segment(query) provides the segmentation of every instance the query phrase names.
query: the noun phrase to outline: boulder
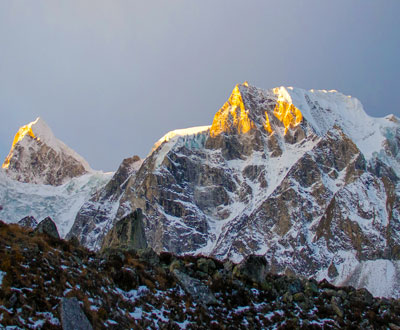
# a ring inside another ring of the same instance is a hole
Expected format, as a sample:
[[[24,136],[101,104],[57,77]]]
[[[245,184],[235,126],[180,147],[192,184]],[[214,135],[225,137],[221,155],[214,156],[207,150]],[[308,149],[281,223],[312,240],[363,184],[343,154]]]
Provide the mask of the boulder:
[[[157,253],[151,248],[146,248],[144,249],[139,249],[137,252],[140,259],[141,260],[145,261],[151,265],[155,266],[160,264],[160,259]]]
[[[71,298],[62,298],[60,306],[60,313],[62,329],[65,330],[92,330],[93,328],[86,316],[83,312],[76,297]]]
[[[73,235],[69,237],[68,242],[72,245],[76,247],[80,246],[80,243],[78,239],[75,235]]]
[[[17,223],[17,224],[25,228],[35,229],[37,227],[38,223],[36,219],[32,216],[27,216],[23,218]]]
[[[207,274],[213,273],[214,270],[215,272],[216,266],[213,260],[212,259],[204,258],[200,258],[197,262],[197,268],[201,271]]]
[[[56,224],[54,222],[50,217],[47,217],[39,223],[35,229],[35,233],[44,233],[54,238],[59,239],[60,239]]]
[[[250,280],[254,282],[261,283],[265,280],[266,275],[268,271],[268,267],[267,262],[264,256],[249,255],[251,256],[246,257],[242,262],[234,267],[233,272],[234,275],[240,278],[244,278]]]
[[[210,290],[208,286],[204,285],[201,281],[186,274],[174,268],[173,273],[178,281],[186,292],[197,302],[201,304],[209,305],[217,303],[216,298]]]
[[[116,223],[113,228],[109,231],[104,239],[101,250],[103,252],[107,249],[134,250],[143,249],[147,249],[147,242],[144,229],[142,209],[138,208],[132,213],[123,218]]]

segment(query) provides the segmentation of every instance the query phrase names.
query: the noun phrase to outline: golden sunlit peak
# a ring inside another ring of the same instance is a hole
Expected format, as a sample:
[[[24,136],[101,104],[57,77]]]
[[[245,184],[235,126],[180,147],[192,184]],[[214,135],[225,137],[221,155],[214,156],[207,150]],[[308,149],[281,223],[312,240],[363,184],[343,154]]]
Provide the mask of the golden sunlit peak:
[[[39,116],[36,120],[30,123],[19,128],[19,129],[14,138],[11,149],[9,154],[5,160],[2,166],[2,168],[8,168],[10,160],[12,156],[12,152],[16,144],[20,141],[27,135],[28,135],[33,138],[37,138],[36,137],[32,130],[32,126],[37,123],[40,119]]]
[[[234,128],[239,133],[246,133],[250,130],[255,127],[253,123],[248,116],[248,112],[245,107],[241,93],[238,85],[236,85],[232,92],[232,93],[227,102],[223,106],[216,114],[213,121],[212,125],[210,129],[210,136],[215,137],[219,135],[224,132],[230,132]],[[247,81],[242,85],[248,86]]]
[[[290,95],[285,88],[274,88],[273,91],[276,96],[277,94],[277,104],[275,105],[274,112],[275,117],[279,119],[284,125],[285,129],[284,134],[286,134],[289,128],[294,128],[302,122],[303,117],[301,111],[293,105]]]

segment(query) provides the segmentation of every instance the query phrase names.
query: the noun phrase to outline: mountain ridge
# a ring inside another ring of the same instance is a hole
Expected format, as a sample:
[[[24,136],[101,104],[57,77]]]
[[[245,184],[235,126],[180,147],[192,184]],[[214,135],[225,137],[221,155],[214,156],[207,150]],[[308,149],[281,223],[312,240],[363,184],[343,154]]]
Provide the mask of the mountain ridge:
[[[281,87],[265,90],[244,83],[236,86],[227,101],[215,115],[211,125],[169,132],[155,144],[149,155],[143,160],[134,157],[124,160],[114,177],[81,205],[68,237],[76,236],[81,243],[94,250],[99,249],[105,235],[116,222],[139,208],[143,210],[143,222],[148,244],[157,252],[168,251],[179,255],[202,254],[225,260],[240,261],[252,254],[264,255],[271,271],[329,280],[338,285],[350,285],[367,288],[375,295],[400,297],[400,185],[400,124],[396,117],[373,118],[367,115],[358,99],[333,91],[307,91],[297,88]]]
[[[143,209],[146,234],[149,245],[157,251],[169,251],[179,254],[202,254],[238,262],[248,255],[254,253],[264,255],[273,271],[327,278],[337,284],[349,284],[366,287],[376,295],[400,295],[398,278],[400,268],[398,250],[399,242],[399,196],[398,191],[400,130],[396,117],[372,118],[366,114],[358,100],[334,91],[309,91],[281,87],[264,91],[246,83],[235,87],[231,96],[215,116],[211,127],[164,141],[153,150],[136,173],[128,178],[114,218],[103,219],[108,227],[137,208]],[[380,287],[373,284],[373,277],[378,274],[387,274],[382,278]],[[102,241],[94,239],[89,244],[91,248],[98,249]],[[70,234],[89,235],[82,226],[82,231]],[[376,271],[367,273],[367,268]]]

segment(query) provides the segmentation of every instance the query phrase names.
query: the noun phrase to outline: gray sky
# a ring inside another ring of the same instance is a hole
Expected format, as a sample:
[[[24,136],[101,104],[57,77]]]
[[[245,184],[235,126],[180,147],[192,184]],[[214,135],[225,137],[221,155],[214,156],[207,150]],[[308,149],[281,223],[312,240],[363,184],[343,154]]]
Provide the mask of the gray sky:
[[[144,1],[128,0],[34,0],[0,0],[0,158],[5,159],[17,128],[40,116],[49,124],[56,136],[86,158],[94,169],[116,170],[122,159],[134,155],[146,156],[154,142],[169,130],[211,124],[213,116],[226,100],[235,84],[247,80],[258,87],[269,88],[283,85],[312,89],[334,89],[359,98],[370,115],[381,116],[392,113],[400,117],[400,0],[275,1],[195,0]]]

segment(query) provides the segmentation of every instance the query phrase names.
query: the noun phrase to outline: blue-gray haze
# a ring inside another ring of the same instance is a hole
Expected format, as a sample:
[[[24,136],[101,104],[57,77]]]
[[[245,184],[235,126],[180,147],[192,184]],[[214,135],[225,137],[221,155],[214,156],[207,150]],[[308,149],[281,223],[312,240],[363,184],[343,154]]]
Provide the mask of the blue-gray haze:
[[[5,159],[17,128],[40,116],[49,124],[56,136],[84,156],[94,169],[115,170],[123,158],[136,154],[145,157],[154,142],[169,130],[211,124],[213,116],[228,97],[235,84],[246,80],[259,87],[268,88],[284,85],[312,89],[334,89],[359,98],[370,115],[381,116],[391,113],[400,116],[400,0],[284,1],[189,0],[149,1],[123,0],[24,0],[0,0],[0,158]]]

